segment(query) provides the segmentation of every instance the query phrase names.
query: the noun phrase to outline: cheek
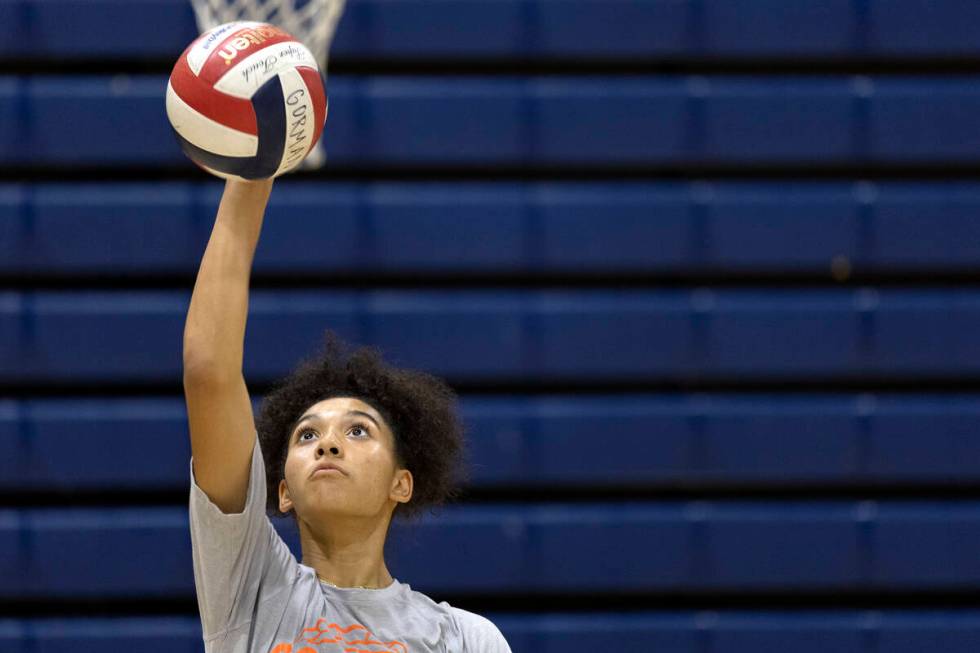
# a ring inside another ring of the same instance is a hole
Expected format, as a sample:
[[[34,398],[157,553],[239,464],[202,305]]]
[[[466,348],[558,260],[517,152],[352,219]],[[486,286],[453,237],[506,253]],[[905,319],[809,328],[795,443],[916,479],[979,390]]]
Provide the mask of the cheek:
[[[376,443],[372,448],[369,458],[370,462],[370,474],[372,481],[372,485],[377,488],[379,492],[387,494],[395,472],[396,466],[394,456],[390,450],[380,443]]]
[[[365,459],[370,469],[373,476],[377,476],[390,475],[394,465],[392,453],[381,443],[375,442],[365,448]]]
[[[292,487],[297,480],[297,476],[300,472],[301,465],[301,461],[300,457],[295,450],[291,450],[287,456],[284,467],[284,475],[288,484]]]

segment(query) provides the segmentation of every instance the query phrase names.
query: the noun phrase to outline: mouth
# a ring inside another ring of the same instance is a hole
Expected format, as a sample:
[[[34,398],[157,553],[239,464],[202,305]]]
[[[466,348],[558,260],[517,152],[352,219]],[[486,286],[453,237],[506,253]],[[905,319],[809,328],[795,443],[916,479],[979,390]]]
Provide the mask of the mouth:
[[[345,474],[339,470],[334,468],[322,468],[316,470],[312,475],[313,478],[326,475],[337,475],[341,476]]]

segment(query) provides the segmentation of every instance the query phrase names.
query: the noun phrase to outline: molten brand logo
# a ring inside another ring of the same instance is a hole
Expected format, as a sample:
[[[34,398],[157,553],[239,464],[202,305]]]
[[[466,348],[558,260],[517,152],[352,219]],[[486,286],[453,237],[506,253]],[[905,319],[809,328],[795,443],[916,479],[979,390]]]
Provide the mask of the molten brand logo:
[[[356,624],[344,628],[335,623],[327,624],[325,619],[317,619],[315,626],[303,629],[300,634],[293,643],[280,643],[273,646],[268,653],[331,653],[335,652],[380,653],[410,653],[407,645],[398,641],[380,641],[364,626]]]
[[[252,28],[245,30],[225,43],[218,53],[224,60],[226,65],[230,65],[237,56],[239,52],[245,51],[254,45],[258,45],[270,39],[280,36],[285,36],[286,33],[274,27],[268,26],[259,26],[261,27]]]

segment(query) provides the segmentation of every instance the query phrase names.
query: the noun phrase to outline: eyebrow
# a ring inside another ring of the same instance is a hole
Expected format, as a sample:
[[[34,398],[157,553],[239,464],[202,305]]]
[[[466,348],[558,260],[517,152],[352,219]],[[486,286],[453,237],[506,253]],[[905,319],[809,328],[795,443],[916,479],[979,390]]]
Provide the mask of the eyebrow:
[[[357,410],[350,410],[345,413],[345,416],[356,415],[363,416],[372,422],[379,431],[382,429],[374,418],[369,414],[363,411]],[[294,431],[303,421],[319,416],[315,413],[308,413],[298,419],[293,428]]]

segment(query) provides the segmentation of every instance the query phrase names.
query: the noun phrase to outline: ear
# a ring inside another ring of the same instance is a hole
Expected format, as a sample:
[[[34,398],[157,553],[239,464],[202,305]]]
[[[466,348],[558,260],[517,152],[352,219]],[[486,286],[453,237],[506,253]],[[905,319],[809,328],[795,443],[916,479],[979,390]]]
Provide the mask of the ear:
[[[399,503],[406,503],[411,499],[413,488],[413,478],[411,472],[406,469],[397,469],[393,480],[390,494],[390,498]]]
[[[278,487],[279,503],[279,510],[283,513],[288,513],[293,507],[293,505],[285,479],[281,479]]]

